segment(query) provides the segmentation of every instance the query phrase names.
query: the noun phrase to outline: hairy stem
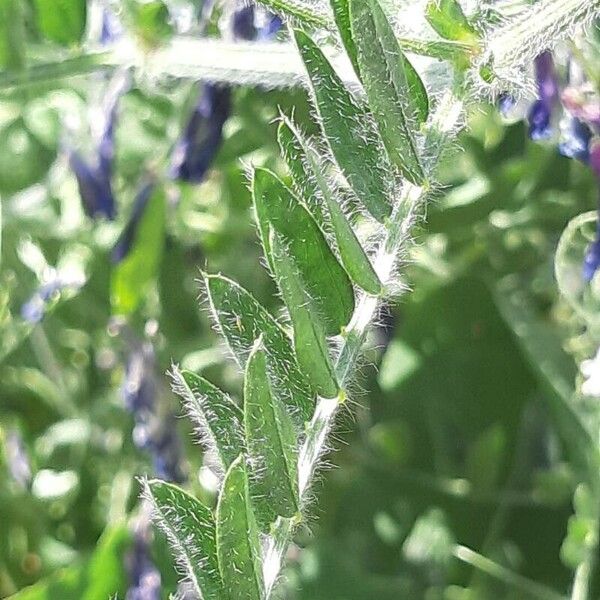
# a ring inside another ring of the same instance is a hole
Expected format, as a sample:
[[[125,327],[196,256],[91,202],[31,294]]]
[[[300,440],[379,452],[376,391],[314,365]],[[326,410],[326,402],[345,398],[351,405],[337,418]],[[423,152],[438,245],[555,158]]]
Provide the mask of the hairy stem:
[[[422,213],[431,192],[431,188],[418,186],[405,182],[390,219],[387,223],[385,235],[375,255],[374,267],[383,285],[390,285],[398,258],[405,250],[409,239],[410,231],[417,217]],[[312,478],[319,461],[327,447],[327,437],[341,403],[338,399],[319,398],[313,418],[306,429],[306,435],[299,454],[299,490],[301,504],[306,504]],[[345,389],[354,375],[356,368],[369,327],[377,315],[380,299],[364,293],[360,297],[353,316],[343,337],[343,341],[335,367],[340,388]],[[436,111],[431,119],[425,139],[425,153],[440,159],[439,147],[446,145],[456,135],[463,110],[463,103],[451,90],[441,98]],[[267,543],[263,571],[267,597],[269,596],[277,580],[287,548],[292,538],[297,520],[279,518]],[[431,165],[430,173],[435,170],[435,165]]]

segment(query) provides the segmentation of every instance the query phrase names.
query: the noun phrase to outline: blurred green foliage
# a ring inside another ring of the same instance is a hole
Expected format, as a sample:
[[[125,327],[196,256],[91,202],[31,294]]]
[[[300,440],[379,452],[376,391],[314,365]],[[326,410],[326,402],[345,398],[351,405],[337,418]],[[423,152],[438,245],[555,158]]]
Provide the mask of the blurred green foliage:
[[[565,593],[585,552],[590,525],[589,490],[578,484],[594,466],[583,423],[595,417],[595,406],[581,397],[572,402],[579,360],[595,351],[572,308],[558,297],[552,264],[559,237],[571,218],[595,207],[594,181],[585,168],[527,140],[523,123],[503,124],[492,107],[476,107],[460,143],[464,149],[446,160],[443,177],[445,187],[416,236],[418,243],[404,265],[404,280],[414,291],[400,300],[370,342],[364,376],[335,434],[335,448],[317,486],[314,519],[299,535],[290,557],[282,594],[299,600],[524,598],[523,589],[489,576],[452,557],[456,542],[538,583]],[[233,113],[226,125],[224,142],[206,180],[198,186],[168,182],[156,196],[159,216],[148,215],[148,236],[118,268],[111,263],[110,252],[130,213],[139,179],[164,169],[169,152],[195,98],[196,86],[188,81],[137,81],[123,98],[117,132],[115,188],[119,213],[117,222],[93,222],[84,215],[75,182],[61,150],[61,119],[75,123],[76,139],[88,140],[89,106],[105,86],[104,74],[4,93],[0,100],[0,192],[2,203],[2,251],[0,267],[0,443],[5,450],[0,465],[0,598],[16,593],[19,600],[124,597],[126,586],[127,523],[138,510],[138,475],[154,473],[148,457],[131,443],[133,420],[124,407],[121,389],[127,348],[114,315],[133,313],[129,326],[137,337],[149,336],[157,350],[162,402],[179,413],[165,374],[172,361],[208,377],[234,394],[242,383],[198,302],[200,268],[234,277],[275,313],[280,305],[265,270],[257,268],[261,253],[252,223],[244,163],[264,165],[283,175],[273,121],[280,109],[291,112],[307,132],[315,131],[304,92],[236,88]],[[0,0],[0,64],[14,68],[24,60],[10,38],[18,29],[6,30],[3,16],[25,5],[22,28],[67,47],[81,42],[85,3]],[[85,275],[83,287],[54,292],[40,324],[24,321],[20,310],[52,272],[74,268]],[[202,455],[185,420],[176,421],[184,445],[190,491],[208,502],[214,501],[212,486],[202,475]],[[162,2],[132,3],[129,9],[145,43],[152,45],[170,33]],[[18,430],[31,463],[32,481],[23,487],[11,475],[6,440]],[[162,537],[156,533],[152,552],[163,577],[163,598],[175,590],[176,580]],[[55,21],[58,9],[69,18]]]

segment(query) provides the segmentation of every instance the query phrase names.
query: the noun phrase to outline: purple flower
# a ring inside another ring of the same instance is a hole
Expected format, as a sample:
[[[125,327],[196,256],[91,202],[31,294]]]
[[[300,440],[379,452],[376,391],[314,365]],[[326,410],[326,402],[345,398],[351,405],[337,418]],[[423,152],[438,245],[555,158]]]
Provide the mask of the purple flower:
[[[122,391],[125,406],[134,416],[133,442],[137,447],[148,452],[152,459],[155,475],[163,479],[181,483],[186,479],[182,467],[182,450],[176,427],[175,417],[162,406],[159,387],[155,373],[155,362],[154,351],[150,343],[136,344],[128,357]]]
[[[113,11],[106,7],[104,7],[102,11],[102,22],[100,34],[100,43],[102,46],[106,46],[114,42],[119,38],[120,38],[123,32],[123,26]]]
[[[507,92],[502,92],[498,97],[497,102],[498,108],[500,112],[503,117],[507,117],[515,106],[516,105],[516,101],[515,97],[511,94]]]
[[[130,581],[130,586],[126,594],[126,600],[160,600],[161,596],[161,577],[160,573],[152,561],[150,553],[150,527],[148,522],[145,518],[136,528],[134,535],[133,547],[127,556],[127,564]]]
[[[85,282],[85,278],[84,273],[76,270],[58,270],[52,269],[50,275],[45,282],[41,284],[34,294],[21,306],[21,317],[26,321],[32,324],[39,323],[43,318],[50,303],[56,298],[65,290],[77,290],[82,287]]]
[[[255,10],[253,5],[248,5],[236,10],[233,15],[231,26],[233,35],[235,39],[246,40],[251,41],[255,39],[257,35],[257,29],[255,25]]]
[[[588,126],[577,118],[567,114],[564,121],[566,126],[561,127],[561,140],[558,147],[561,154],[566,157],[579,160],[585,163],[589,162],[589,147],[592,133]]]
[[[31,481],[31,468],[29,460],[22,437],[17,430],[11,429],[7,434],[5,440],[5,447],[6,459],[9,471],[12,478],[21,488],[26,489]]]
[[[230,88],[208,84],[204,84],[201,89],[200,96],[182,135],[176,145],[173,153],[170,174],[172,178],[192,183],[198,183],[202,181],[216,154],[221,144],[223,126],[231,111]]]
[[[77,151],[71,151],[69,155],[69,164],[77,180],[80,195],[84,210],[89,217],[93,218],[104,217],[110,220],[114,219],[116,215],[116,206],[111,181],[114,156],[114,140],[118,98],[121,92],[119,90],[111,100],[106,110],[106,118],[95,153],[91,161],[86,161]]]
[[[130,251],[141,219],[154,190],[155,185],[153,181],[147,181],[140,189],[135,199],[134,204],[130,218],[113,249],[112,254],[112,259],[114,263],[119,263],[127,256]]]
[[[597,227],[595,240],[588,246],[584,259],[582,272],[584,280],[591,281],[594,275],[600,266],[600,199],[599,201],[599,213],[597,223]],[[600,184],[600,143],[596,143],[591,146],[589,157],[589,163]]]
[[[559,93],[557,80],[551,53],[546,51],[539,55],[535,60],[535,75],[538,95],[538,99],[534,102],[530,109],[528,117],[529,123],[529,136],[535,141],[546,139],[552,136],[552,117],[559,98]]]

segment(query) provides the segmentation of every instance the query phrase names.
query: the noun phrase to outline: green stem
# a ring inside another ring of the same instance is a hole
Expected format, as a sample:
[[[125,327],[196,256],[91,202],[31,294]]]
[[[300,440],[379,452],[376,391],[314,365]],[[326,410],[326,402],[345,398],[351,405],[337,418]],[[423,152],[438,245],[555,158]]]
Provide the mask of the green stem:
[[[454,556],[459,560],[466,563],[490,576],[519,590],[531,598],[539,600],[565,600],[565,597],[555,592],[554,590],[520,575],[476,552],[467,547],[458,544],[453,551]]]
[[[52,83],[65,78],[92,73],[102,68],[113,67],[117,64],[115,55],[111,52],[105,51],[79,55],[59,61],[36,64],[22,70],[8,70],[0,72],[0,91],[4,91],[38,84]]]

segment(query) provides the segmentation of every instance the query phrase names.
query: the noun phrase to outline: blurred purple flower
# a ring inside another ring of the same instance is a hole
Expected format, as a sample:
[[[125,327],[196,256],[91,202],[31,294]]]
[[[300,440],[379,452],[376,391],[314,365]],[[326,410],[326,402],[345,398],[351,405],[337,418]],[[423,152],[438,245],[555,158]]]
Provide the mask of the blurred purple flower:
[[[534,64],[538,98],[531,107],[528,114],[529,126],[529,136],[535,141],[546,139],[552,136],[552,116],[559,99],[559,90],[552,56],[550,52],[546,51],[536,57]]]
[[[594,275],[600,266],[600,198],[599,200],[599,212],[595,239],[588,247],[584,259],[582,273],[584,278],[587,282],[591,281]],[[589,163],[597,178],[600,185],[600,141],[592,145],[589,155]]]
[[[223,126],[229,116],[231,109],[230,88],[211,84],[204,84],[201,88],[200,96],[182,135],[178,141],[173,152],[170,173],[172,178],[191,183],[198,183],[202,181],[216,154],[221,144]]]
[[[53,269],[50,275],[44,283],[42,283],[30,299],[23,304],[21,308],[21,317],[26,321],[32,324],[39,323],[43,318],[50,302],[57,297],[62,292],[68,290],[77,290],[82,287],[85,282],[85,278],[82,272],[76,271],[64,271]]]
[[[26,489],[29,485],[32,473],[28,455],[22,438],[19,432],[12,428],[7,434],[5,440],[5,447],[6,459],[9,471],[12,478],[21,488]]]
[[[152,561],[150,554],[150,525],[147,519],[143,518],[134,531],[134,537],[133,546],[128,554],[126,559],[130,582],[130,586],[126,594],[126,600],[160,600],[161,596],[161,577],[160,573]]]
[[[147,342],[133,348],[128,357],[122,391],[125,406],[133,414],[135,422],[133,433],[134,444],[151,455],[154,467],[154,475],[169,481],[182,482],[186,479],[182,467],[182,449],[176,429],[175,417],[172,413],[165,411],[160,401],[160,392],[155,373],[155,359],[152,345]]]
[[[102,12],[102,21],[100,35],[100,43],[103,47],[109,45],[119,39],[123,33],[123,27],[119,19],[112,10],[106,7],[103,7]]]
[[[511,94],[507,92],[503,92],[498,96],[497,103],[498,108],[500,112],[503,117],[507,117],[515,106],[516,105],[516,101],[515,97]]]
[[[255,39],[257,35],[257,29],[255,25],[255,10],[253,5],[247,5],[235,11],[232,17],[232,21],[231,26],[234,39],[251,41]]]
[[[588,126],[577,118],[567,114],[563,120],[564,126],[561,122],[561,140],[558,147],[560,153],[566,157],[579,160],[585,163],[589,162],[589,147],[592,133]]]
[[[123,231],[119,237],[112,251],[112,259],[114,263],[119,263],[127,256],[131,249],[137,230],[138,226],[154,190],[155,185],[153,181],[147,181],[139,190],[135,199],[131,215]]]
[[[561,99],[564,106],[570,114],[591,127],[600,133],[600,98],[589,82],[584,82],[580,85],[566,87],[561,94]]]

